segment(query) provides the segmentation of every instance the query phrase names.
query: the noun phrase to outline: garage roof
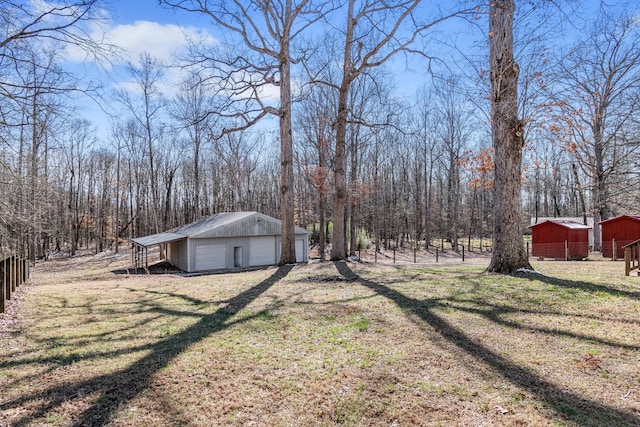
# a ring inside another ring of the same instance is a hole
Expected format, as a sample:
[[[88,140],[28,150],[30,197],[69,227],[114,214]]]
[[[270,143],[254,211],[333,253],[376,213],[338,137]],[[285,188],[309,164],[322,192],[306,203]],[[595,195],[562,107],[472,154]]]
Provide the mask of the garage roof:
[[[226,237],[281,235],[281,221],[257,212],[234,212],[230,213],[221,213],[203,218],[195,222],[165,232],[132,239],[135,244],[146,247],[187,238],[203,238]],[[308,230],[296,226],[294,230],[295,235],[308,234]]]
[[[132,239],[133,242],[141,246],[146,247],[169,242],[175,241],[186,238],[187,236],[180,234],[169,232],[163,232],[165,233],[160,233],[137,238]]]
[[[554,223],[569,229],[591,229],[592,227],[587,225],[581,224],[574,221],[561,219],[556,219],[552,220],[547,220],[530,226],[529,228],[534,228],[538,226],[542,225],[546,223]]]

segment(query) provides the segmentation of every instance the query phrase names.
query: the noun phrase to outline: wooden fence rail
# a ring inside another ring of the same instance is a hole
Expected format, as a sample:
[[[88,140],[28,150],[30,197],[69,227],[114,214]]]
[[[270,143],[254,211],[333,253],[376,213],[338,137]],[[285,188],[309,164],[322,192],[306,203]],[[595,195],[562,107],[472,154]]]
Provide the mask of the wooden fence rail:
[[[30,267],[29,260],[14,256],[9,256],[0,261],[0,314],[5,312],[7,301],[11,300],[12,296],[18,287],[24,283],[29,279],[30,271]]]
[[[623,247],[624,251],[625,265],[625,275],[629,276],[631,271],[639,269],[640,263],[640,239],[633,242],[624,246]]]

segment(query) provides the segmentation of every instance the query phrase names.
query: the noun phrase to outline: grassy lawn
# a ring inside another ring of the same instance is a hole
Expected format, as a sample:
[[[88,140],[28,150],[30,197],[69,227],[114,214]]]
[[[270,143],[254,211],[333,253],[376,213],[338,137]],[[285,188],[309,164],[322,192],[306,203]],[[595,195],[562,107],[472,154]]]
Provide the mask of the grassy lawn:
[[[114,274],[128,259],[109,257],[83,257],[70,260],[56,260],[37,265],[20,307],[21,319],[16,329],[0,334],[0,425],[224,426],[393,426],[640,425],[640,277],[624,277],[621,262],[538,262],[533,265],[542,274],[524,274],[514,277],[485,274],[482,266],[379,265],[355,263],[324,263],[195,277]]]

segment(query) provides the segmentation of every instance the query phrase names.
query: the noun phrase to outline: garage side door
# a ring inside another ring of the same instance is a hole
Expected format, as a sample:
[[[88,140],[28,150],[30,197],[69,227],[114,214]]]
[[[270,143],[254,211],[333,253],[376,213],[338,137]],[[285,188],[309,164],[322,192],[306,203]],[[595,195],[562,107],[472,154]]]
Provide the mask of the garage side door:
[[[226,261],[226,244],[215,243],[206,240],[201,242],[196,241],[194,245],[195,253],[195,270],[199,271],[216,269],[225,268],[227,264]]]
[[[296,239],[295,244],[296,258],[296,262],[304,262],[305,260],[304,253],[305,255],[306,249],[304,246],[304,240],[302,239]]]
[[[275,237],[271,236],[261,236],[259,237],[252,237],[250,241],[250,250],[249,265],[251,266],[272,265],[276,263],[275,246]]]

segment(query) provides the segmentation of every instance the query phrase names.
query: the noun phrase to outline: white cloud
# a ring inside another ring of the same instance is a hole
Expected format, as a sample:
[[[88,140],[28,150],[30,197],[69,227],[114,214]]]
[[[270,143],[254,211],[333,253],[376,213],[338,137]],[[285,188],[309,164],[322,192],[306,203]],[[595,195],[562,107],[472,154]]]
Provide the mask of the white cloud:
[[[147,53],[163,64],[168,65],[175,61],[176,53],[186,47],[189,39],[198,40],[203,44],[216,44],[216,39],[204,29],[193,27],[185,27],[172,24],[161,24],[149,21],[140,20],[130,24],[122,24],[111,26],[105,26],[94,23],[90,31],[90,36],[94,41],[115,46],[120,49],[122,62],[128,62],[137,63],[141,54]],[[86,53],[77,47],[72,45],[67,48],[66,59],[72,62],[84,62],[87,58]]]
[[[107,42],[111,43],[122,48],[126,59],[132,62],[136,62],[142,53],[148,53],[153,57],[165,64],[173,63],[176,52],[186,47],[189,39],[196,39],[201,40],[206,44],[214,44],[215,40],[209,33],[204,30],[193,27],[182,27],[172,24],[163,25],[155,22],[145,21],[137,21],[131,25],[118,25],[107,32]]]
[[[180,52],[186,48],[190,40],[197,40],[200,45],[214,45],[218,42],[209,32],[204,29],[191,26],[181,26],[173,24],[165,24],[144,20],[138,20],[131,24],[123,24],[107,25],[96,22],[92,23],[88,31],[91,39],[97,43],[115,46],[120,53],[109,62],[102,62],[100,68],[109,73],[109,77],[103,80],[111,80],[114,87],[128,92],[135,93],[141,91],[130,80],[130,76],[123,75],[121,66],[130,63],[138,66],[142,54],[148,54],[160,64],[167,66],[174,65]],[[158,89],[166,96],[172,96],[181,78],[179,68],[165,68],[163,80],[159,81]],[[65,52],[68,63],[92,63],[94,58],[87,55],[85,51],[74,45],[68,45]]]

